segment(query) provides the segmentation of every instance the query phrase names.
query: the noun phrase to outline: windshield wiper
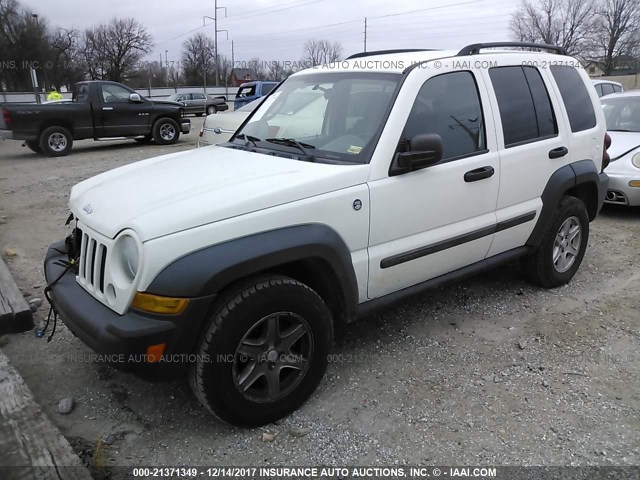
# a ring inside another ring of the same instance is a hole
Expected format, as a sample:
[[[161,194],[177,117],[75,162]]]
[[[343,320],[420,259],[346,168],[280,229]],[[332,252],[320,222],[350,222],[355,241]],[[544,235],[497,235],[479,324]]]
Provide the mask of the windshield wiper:
[[[257,146],[256,142],[261,141],[261,139],[257,137],[253,136],[242,133],[235,136],[236,139],[240,139],[245,138],[243,139],[247,141],[247,147],[250,141],[253,145],[254,146],[258,147]]]
[[[631,130],[627,129],[611,129],[607,131],[616,132],[631,132]]]
[[[316,147],[310,144],[298,141],[292,138],[267,138],[266,141],[272,143],[295,147],[299,149],[305,156],[308,161],[315,162],[315,156],[307,150],[310,149],[315,149]]]

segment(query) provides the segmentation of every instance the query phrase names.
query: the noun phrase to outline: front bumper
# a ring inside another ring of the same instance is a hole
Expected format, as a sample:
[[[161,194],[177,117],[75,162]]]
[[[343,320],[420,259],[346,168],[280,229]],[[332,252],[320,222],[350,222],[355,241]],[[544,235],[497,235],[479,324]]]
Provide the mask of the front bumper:
[[[191,128],[191,123],[190,119],[181,118],[180,125],[180,129],[182,134],[187,134],[190,132]]]
[[[64,324],[78,337],[93,350],[107,358],[112,365],[122,370],[132,371],[141,376],[151,379],[160,380],[176,378],[183,375],[190,362],[195,360],[194,350],[201,331],[208,316],[214,296],[190,299],[189,306],[181,315],[154,315],[130,310],[123,315],[119,315],[94,298],[77,283],[74,272],[69,270],[52,286],[51,295],[52,301]],[[55,263],[60,260],[67,261],[67,247],[63,241],[49,246],[44,263],[45,277],[49,285],[64,273],[64,267]],[[146,354],[147,347],[165,342],[166,347],[163,355],[159,362],[149,363]]]
[[[640,174],[636,175],[609,173],[608,171],[609,181],[607,195],[605,199],[605,203],[612,204],[632,206],[640,206],[640,188],[628,186],[631,180],[640,180]]]

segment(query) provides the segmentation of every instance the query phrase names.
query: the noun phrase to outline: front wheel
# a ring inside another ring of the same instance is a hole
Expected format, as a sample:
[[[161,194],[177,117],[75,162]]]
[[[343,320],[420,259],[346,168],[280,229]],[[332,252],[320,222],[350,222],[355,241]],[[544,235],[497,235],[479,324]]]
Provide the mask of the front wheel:
[[[333,329],[329,310],[319,295],[306,285],[287,277],[270,276],[249,282],[226,295],[213,315],[199,345],[197,359],[190,372],[190,384],[197,398],[218,419],[239,426],[258,426],[273,422],[297,409],[314,391],[324,375],[333,337]]]
[[[39,144],[40,148],[45,155],[52,157],[57,157],[67,155],[70,153],[73,143],[73,138],[70,132],[65,127],[53,126],[45,129],[40,136]]]
[[[525,274],[532,282],[547,288],[554,288],[568,283],[578,270],[584,256],[588,242],[589,230],[589,220],[586,208],[582,201],[574,197],[564,196],[558,205],[541,243],[536,252],[524,258],[522,264]]]
[[[178,125],[172,118],[161,118],[155,122],[153,129],[153,137],[156,143],[163,145],[175,144],[178,140],[180,135]]]

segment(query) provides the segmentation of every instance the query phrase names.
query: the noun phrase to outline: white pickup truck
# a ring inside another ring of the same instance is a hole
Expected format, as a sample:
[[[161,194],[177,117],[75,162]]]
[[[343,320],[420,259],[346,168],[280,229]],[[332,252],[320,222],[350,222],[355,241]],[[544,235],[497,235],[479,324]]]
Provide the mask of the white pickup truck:
[[[69,206],[75,218],[73,234],[50,247],[44,263],[53,305],[69,329],[99,353],[117,354],[115,365],[158,378],[187,375],[197,397],[217,418],[241,426],[266,424],[292,412],[313,393],[325,373],[336,327],[428,289],[519,258],[529,279],[550,289],[568,282],[575,275],[587,248],[589,225],[601,208],[607,188],[608,139],[598,98],[579,62],[549,45],[503,43],[470,45],[459,51],[400,51],[359,54],[339,63],[298,72],[286,80],[247,118],[228,143],[141,161],[88,179],[72,188]]]

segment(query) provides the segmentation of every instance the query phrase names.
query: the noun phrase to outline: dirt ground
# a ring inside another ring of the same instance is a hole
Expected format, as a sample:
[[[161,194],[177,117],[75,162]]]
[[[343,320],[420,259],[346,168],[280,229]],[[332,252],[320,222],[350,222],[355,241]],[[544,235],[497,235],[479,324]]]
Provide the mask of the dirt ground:
[[[326,378],[311,399],[298,411],[274,425],[256,429],[237,429],[216,424],[191,394],[185,382],[152,384],[98,363],[82,361],[91,351],[61,324],[51,344],[29,332],[5,337],[1,348],[24,377],[35,396],[80,454],[100,469],[120,465],[395,465],[640,465],[640,209],[606,207],[591,227],[590,245],[581,269],[569,285],[549,292],[523,282],[514,264],[454,286],[439,289],[348,327],[336,346]],[[0,250],[13,249],[17,256],[6,260],[25,296],[43,298],[42,262],[47,245],[66,235],[67,202],[70,186],[97,173],[146,158],[195,147],[201,119],[193,119],[194,130],[173,147],[141,146],[132,141],[107,143],[78,142],[71,156],[57,159],[38,157],[16,142],[0,142]],[[58,414],[58,402],[72,396],[77,404],[69,415]],[[95,445],[105,437],[100,455],[92,455]],[[35,315],[41,323],[47,310],[44,304]],[[276,435],[272,442],[263,441],[264,432]]]

